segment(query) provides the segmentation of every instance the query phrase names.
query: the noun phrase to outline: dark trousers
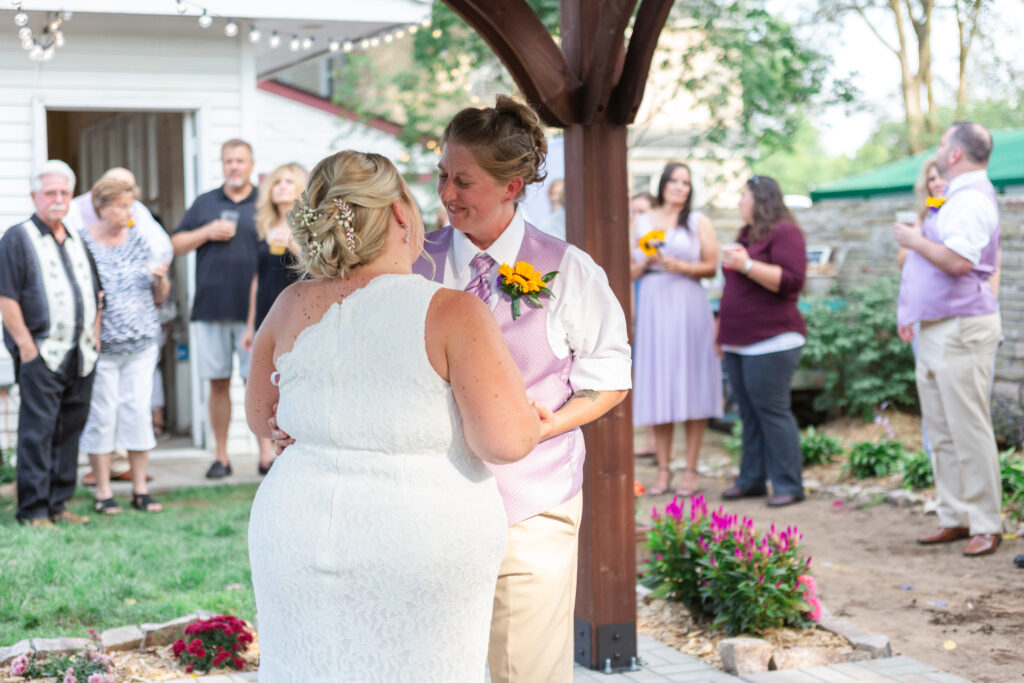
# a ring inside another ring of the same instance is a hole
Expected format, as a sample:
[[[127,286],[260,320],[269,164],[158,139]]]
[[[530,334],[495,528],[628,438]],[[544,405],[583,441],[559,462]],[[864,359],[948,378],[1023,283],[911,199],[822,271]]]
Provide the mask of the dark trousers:
[[[17,453],[17,519],[24,520],[58,514],[64,510],[65,504],[75,491],[79,440],[88,416],[94,373],[79,378],[80,353],[72,350],[55,374],[48,368],[40,356],[18,367],[20,398]]]
[[[766,487],[766,480],[771,482],[773,494],[803,497],[802,470],[802,459],[798,426],[791,409],[790,392],[791,381],[799,360],[801,348],[750,357],[726,351],[724,361],[730,384],[739,407],[742,424],[743,453],[736,485],[744,491],[763,491]]]

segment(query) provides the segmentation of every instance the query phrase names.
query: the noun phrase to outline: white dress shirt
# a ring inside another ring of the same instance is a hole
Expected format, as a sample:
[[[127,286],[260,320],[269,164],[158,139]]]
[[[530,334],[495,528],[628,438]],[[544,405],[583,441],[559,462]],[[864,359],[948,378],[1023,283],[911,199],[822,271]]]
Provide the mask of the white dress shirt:
[[[589,255],[573,245],[568,245],[558,269],[558,274],[548,286],[554,297],[540,297],[546,316],[546,332],[549,345],[556,358],[574,357],[569,380],[574,391],[586,389],[601,391],[631,389],[631,353],[624,314],[608,283],[606,274]],[[503,263],[514,266],[525,232],[525,222],[521,209],[517,208],[511,223],[487,250],[478,249],[461,231],[453,230],[451,247],[447,253],[443,282],[446,287],[464,290],[475,275],[469,264],[478,253],[487,253],[496,262],[486,278],[491,291],[489,304],[493,312],[502,294],[496,284],[498,267]]]
[[[999,222],[997,208],[990,198],[983,192],[975,188],[960,188],[987,176],[984,169],[961,174],[953,179],[947,187],[945,193],[948,198],[956,193],[954,200],[946,202],[938,212],[937,216],[936,229],[942,244],[975,265],[979,264],[982,251],[988,244]]]

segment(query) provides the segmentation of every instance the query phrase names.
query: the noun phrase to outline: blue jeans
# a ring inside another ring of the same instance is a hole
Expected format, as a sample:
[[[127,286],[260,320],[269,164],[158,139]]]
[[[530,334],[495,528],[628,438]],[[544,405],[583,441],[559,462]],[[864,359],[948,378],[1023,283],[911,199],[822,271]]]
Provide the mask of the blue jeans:
[[[802,480],[802,458],[798,426],[791,409],[790,392],[792,378],[799,361],[801,348],[750,357],[726,351],[724,360],[725,368],[739,408],[742,425],[743,455],[735,485],[745,492],[758,492],[766,490],[766,482],[771,481],[773,495],[791,495],[801,499],[804,495]]]

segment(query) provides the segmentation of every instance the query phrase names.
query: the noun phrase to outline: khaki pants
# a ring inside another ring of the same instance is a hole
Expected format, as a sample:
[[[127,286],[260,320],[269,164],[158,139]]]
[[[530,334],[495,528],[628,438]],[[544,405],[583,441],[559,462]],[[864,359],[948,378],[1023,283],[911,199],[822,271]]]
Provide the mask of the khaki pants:
[[[495,683],[571,683],[573,667],[573,620],[576,588],[578,535],[582,513],[582,492],[561,505],[509,527],[507,548],[500,570],[495,594],[488,657],[491,680]]]
[[[922,323],[916,368],[916,381],[925,424],[933,450],[940,527],[969,527],[971,535],[1001,533],[1001,484],[997,450],[989,411],[992,364],[998,344],[1001,327],[998,313],[978,316],[952,318]]]

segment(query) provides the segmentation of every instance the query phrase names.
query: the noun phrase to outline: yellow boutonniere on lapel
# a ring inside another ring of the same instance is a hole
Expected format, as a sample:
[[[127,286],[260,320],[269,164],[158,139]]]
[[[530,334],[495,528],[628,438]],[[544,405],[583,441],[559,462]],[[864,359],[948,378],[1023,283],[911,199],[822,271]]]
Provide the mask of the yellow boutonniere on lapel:
[[[656,229],[648,232],[639,240],[638,246],[645,255],[649,257],[653,257],[657,255],[659,249],[664,245],[665,235],[665,231]]]
[[[511,297],[513,321],[520,315],[519,300],[524,295],[532,305],[538,308],[543,308],[539,298],[541,294],[554,298],[553,294],[546,286],[559,272],[554,271],[541,275],[530,263],[523,261],[518,261],[514,268],[504,263],[498,269],[498,284],[501,290]]]
[[[931,196],[926,199],[925,204],[928,209],[933,212],[937,212],[939,208],[943,206],[946,201],[944,198],[934,197]]]

